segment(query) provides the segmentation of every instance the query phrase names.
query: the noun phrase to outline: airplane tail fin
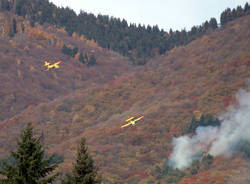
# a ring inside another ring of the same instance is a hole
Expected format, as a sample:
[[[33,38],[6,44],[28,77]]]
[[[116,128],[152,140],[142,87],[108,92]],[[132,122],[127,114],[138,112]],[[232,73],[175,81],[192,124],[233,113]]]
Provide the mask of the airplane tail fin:
[[[46,61],[44,62],[44,66],[49,66],[50,63]]]

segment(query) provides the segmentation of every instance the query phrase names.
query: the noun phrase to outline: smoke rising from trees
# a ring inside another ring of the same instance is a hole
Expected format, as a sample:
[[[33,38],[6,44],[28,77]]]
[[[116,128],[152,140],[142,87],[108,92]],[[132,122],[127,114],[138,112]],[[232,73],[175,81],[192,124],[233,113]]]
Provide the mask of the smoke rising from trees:
[[[234,106],[230,106],[227,111],[218,117],[222,121],[221,126],[214,127],[210,126],[203,127],[201,126],[196,129],[195,135],[191,137],[185,136],[178,137],[173,139],[173,144],[174,148],[169,160],[169,165],[174,168],[183,169],[191,165],[194,160],[201,158],[204,151],[208,153],[213,156],[217,156],[221,155],[226,156],[230,156],[239,149],[239,145],[242,145],[242,142],[250,142],[250,91],[243,90],[239,90],[236,96],[236,103]]]

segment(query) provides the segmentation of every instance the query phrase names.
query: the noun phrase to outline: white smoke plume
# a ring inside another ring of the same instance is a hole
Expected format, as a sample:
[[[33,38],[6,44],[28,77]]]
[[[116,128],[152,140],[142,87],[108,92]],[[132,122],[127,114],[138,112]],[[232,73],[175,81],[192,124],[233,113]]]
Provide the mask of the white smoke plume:
[[[201,126],[197,128],[194,137],[183,136],[173,139],[174,148],[169,160],[169,165],[174,168],[183,169],[191,165],[194,160],[201,158],[203,150],[207,152],[211,155],[216,156],[220,155],[229,156],[236,151],[237,145],[242,141],[250,141],[250,91],[241,90],[237,93],[236,98],[237,104],[227,109],[227,112],[218,117],[222,122],[220,127],[211,127],[213,126],[201,127]]]

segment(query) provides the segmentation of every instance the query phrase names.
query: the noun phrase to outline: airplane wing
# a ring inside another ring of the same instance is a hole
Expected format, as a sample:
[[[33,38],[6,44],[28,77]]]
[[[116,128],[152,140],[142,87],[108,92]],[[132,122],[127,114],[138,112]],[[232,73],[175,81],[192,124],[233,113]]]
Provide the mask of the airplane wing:
[[[131,123],[128,123],[122,126],[120,127],[123,128],[129,126]]]
[[[58,64],[54,64],[54,68],[59,68],[59,65]]]
[[[124,121],[127,122],[133,119],[135,117],[131,117],[128,119]]]
[[[55,68],[59,68],[59,63],[60,65],[61,61],[59,61],[55,63],[54,62],[54,66]]]
[[[142,116],[138,118],[133,121],[138,121],[143,118],[145,117],[143,116]]]

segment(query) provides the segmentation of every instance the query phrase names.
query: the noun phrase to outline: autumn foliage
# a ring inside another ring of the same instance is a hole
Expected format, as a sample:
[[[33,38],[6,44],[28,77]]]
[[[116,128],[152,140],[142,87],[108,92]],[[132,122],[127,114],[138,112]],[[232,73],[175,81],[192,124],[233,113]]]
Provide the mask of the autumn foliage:
[[[210,32],[200,39],[195,40],[186,46],[176,47],[164,55],[152,58],[145,66],[133,66],[129,59],[109,50],[101,49],[96,43],[88,41],[75,35],[71,38],[62,30],[49,25],[37,26],[33,28],[26,24],[24,34],[10,38],[1,37],[0,56],[0,157],[6,156],[7,152],[15,147],[15,139],[26,122],[32,122],[35,126],[35,133],[43,135],[43,141],[48,145],[49,153],[56,152],[63,156],[64,162],[60,164],[60,170],[65,172],[72,168],[71,164],[76,154],[77,142],[82,136],[86,136],[90,151],[102,175],[104,183],[146,183],[151,180],[156,181],[165,181],[165,177],[154,172],[157,165],[161,166],[172,150],[172,138],[180,136],[188,130],[192,117],[201,118],[201,114],[210,114],[215,117],[226,108],[235,102],[235,93],[241,88],[246,88],[250,74],[249,68],[250,62],[249,51],[245,48],[249,48],[249,15],[231,22],[214,32]],[[249,162],[244,163],[244,157],[235,157],[229,161],[224,158],[215,158],[213,162],[209,167],[209,172],[201,170],[193,176],[187,175],[177,178],[180,183],[201,183],[214,182],[220,183],[228,181],[237,176],[237,169],[249,171]],[[94,53],[98,65],[87,67],[74,58],[63,54],[61,50],[64,44],[76,46],[85,53]],[[134,126],[123,129],[119,128],[128,117],[142,114],[145,118]],[[43,65],[45,60],[55,61],[62,60],[60,70],[52,71],[44,71]]]

